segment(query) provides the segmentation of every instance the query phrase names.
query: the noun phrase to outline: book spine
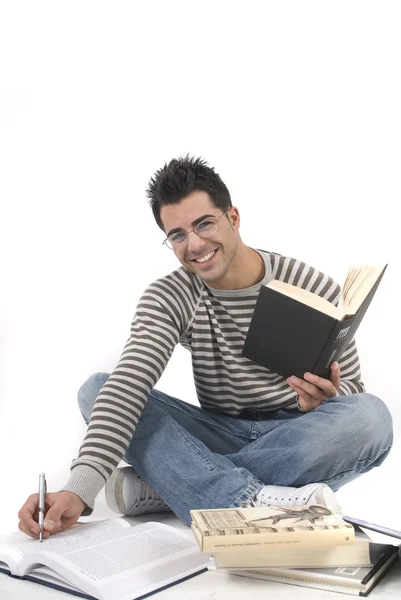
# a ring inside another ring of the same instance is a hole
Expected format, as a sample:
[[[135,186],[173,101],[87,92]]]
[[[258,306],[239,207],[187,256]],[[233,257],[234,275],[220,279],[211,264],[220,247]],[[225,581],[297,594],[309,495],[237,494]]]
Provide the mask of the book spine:
[[[264,572],[250,570],[246,571],[233,570],[224,570],[224,572],[239,576],[290,584],[290,585],[294,585],[343,593],[360,596],[360,587],[352,586],[350,587],[326,581],[313,579],[302,575],[302,569],[297,576],[289,576],[284,573],[282,575],[274,573],[262,573]],[[219,572],[220,568],[215,571]]]
[[[229,552],[247,549],[252,550],[256,550],[266,548],[271,548],[275,546],[282,548],[288,544],[289,549],[300,546],[305,547],[329,547],[354,543],[354,537],[346,527],[323,530],[316,530],[302,531],[296,530],[269,532],[270,533],[246,533],[246,535],[237,534],[230,532],[224,534],[222,529],[220,534],[206,535],[202,536],[201,547],[204,552]]]
[[[312,371],[317,376],[325,378],[329,378],[330,372],[330,365],[335,361],[339,361],[344,351],[351,341],[353,336],[354,330],[353,326],[354,317],[351,317],[343,321],[336,321],[324,347]]]

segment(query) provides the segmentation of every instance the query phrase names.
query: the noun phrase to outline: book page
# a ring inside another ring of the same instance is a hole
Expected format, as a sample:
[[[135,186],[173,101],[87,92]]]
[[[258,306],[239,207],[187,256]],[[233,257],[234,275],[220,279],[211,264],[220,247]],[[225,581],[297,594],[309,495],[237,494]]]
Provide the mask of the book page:
[[[371,265],[354,265],[349,269],[343,289],[342,296],[342,306],[345,314],[350,315],[355,314],[376,282],[384,268]]]
[[[285,282],[277,280],[272,280],[265,286],[305,304],[336,319],[341,319],[343,316],[341,309],[337,307],[317,294]]]
[[[208,559],[199,552],[193,537],[165,525],[151,522],[135,526],[123,532],[116,532],[102,540],[82,540],[72,545],[61,546],[25,558],[23,564],[31,579],[36,576],[40,579],[41,571],[47,581],[50,572],[42,567],[35,569],[41,563],[53,570],[53,581],[56,573],[60,576],[60,584],[67,580],[70,587],[81,589],[86,593],[101,598],[115,600],[126,597],[132,599],[140,588],[142,594],[165,584],[168,579],[173,581],[187,573],[198,571],[206,564]],[[174,560],[180,567],[173,568]],[[30,564],[35,570],[29,569]]]
[[[25,557],[45,550],[50,552],[75,547],[77,543],[106,539],[114,532],[124,530],[132,526],[123,518],[117,518],[87,523],[79,523],[73,527],[63,532],[56,534],[41,542],[37,539],[31,538],[21,531],[0,535],[0,566],[3,561],[9,565],[13,573],[20,575],[21,573],[18,565]]]
[[[0,571],[9,571],[14,574],[16,574],[18,569],[17,565],[21,558],[21,554],[18,549],[13,547],[13,544],[20,544],[22,537],[24,541],[29,539],[26,535],[21,532],[15,532],[15,533],[0,535]]]
[[[32,569],[24,578],[35,582],[45,582],[51,586],[60,589],[67,591],[74,591],[82,594],[84,590],[81,590],[77,587],[72,585],[72,584],[59,574],[54,572],[50,567],[41,566]]]

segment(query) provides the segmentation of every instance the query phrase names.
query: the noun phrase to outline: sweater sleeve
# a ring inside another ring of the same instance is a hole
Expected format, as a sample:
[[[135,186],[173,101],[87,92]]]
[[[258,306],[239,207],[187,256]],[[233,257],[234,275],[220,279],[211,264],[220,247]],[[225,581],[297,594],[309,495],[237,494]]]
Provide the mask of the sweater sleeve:
[[[128,447],[149,394],[162,374],[170,358],[188,319],[190,308],[187,301],[186,307],[174,297],[174,287],[170,288],[162,279],[150,286],[139,301],[128,339],[115,369],[99,393],[94,405],[89,424],[77,458],[72,462],[70,478],[62,489],[76,493],[87,505],[84,515],[91,514],[95,499],[108,478],[123,457]]]

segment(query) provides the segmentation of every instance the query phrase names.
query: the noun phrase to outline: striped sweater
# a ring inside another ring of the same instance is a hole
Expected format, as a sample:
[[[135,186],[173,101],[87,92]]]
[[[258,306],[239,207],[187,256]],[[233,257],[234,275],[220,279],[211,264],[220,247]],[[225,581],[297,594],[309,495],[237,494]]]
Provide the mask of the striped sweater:
[[[70,480],[63,489],[76,492],[88,506],[86,514],[91,511],[95,498],[125,453],[150,392],[161,376],[177,343],[191,351],[194,381],[199,402],[204,409],[238,417],[244,409],[271,411],[281,408],[296,408],[297,397],[284,378],[254,363],[241,355],[242,349],[260,287],[274,278],[297,285],[318,294],[337,306],[342,289],[331,278],[300,261],[274,253],[259,251],[265,262],[265,275],[262,281],[250,288],[239,290],[219,290],[210,287],[195,274],[182,267],[151,284],[141,297],[132,323],[129,337],[117,366],[97,397],[88,428],[77,458],[72,463]],[[356,346],[353,340],[340,361],[341,383],[339,395],[364,392]]]

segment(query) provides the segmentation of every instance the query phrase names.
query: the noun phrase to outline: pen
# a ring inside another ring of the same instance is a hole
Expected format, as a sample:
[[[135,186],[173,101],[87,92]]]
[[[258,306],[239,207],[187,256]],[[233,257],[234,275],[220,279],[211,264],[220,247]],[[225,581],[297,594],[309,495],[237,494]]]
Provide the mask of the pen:
[[[45,514],[45,508],[46,486],[46,481],[44,473],[40,473],[39,478],[39,491],[38,514],[38,521],[40,528],[40,532],[39,539],[41,543],[43,539],[44,520]]]

